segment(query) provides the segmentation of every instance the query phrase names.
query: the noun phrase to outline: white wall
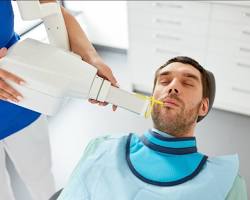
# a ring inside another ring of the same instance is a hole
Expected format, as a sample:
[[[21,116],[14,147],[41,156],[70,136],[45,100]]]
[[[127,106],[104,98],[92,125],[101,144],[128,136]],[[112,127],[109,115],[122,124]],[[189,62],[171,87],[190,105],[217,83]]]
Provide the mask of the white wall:
[[[83,12],[82,20],[85,25],[85,31],[91,41],[96,44],[118,48],[127,49],[128,47],[127,9],[126,7],[127,5],[125,1],[70,1],[66,1],[64,6],[70,9]]]

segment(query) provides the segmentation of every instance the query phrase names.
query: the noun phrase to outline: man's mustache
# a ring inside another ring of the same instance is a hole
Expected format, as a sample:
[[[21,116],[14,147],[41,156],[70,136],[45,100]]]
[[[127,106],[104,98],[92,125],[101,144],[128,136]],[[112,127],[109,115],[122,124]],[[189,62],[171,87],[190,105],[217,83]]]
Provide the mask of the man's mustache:
[[[160,100],[164,100],[162,101],[169,99],[174,99],[175,100],[182,105],[184,105],[184,102],[179,98],[177,94],[172,93],[168,95],[162,99]]]

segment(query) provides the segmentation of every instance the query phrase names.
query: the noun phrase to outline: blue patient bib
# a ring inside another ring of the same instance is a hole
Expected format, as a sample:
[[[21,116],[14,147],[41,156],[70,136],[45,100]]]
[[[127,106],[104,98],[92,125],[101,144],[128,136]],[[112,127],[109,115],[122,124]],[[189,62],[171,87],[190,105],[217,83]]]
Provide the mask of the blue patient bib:
[[[143,181],[152,184],[160,186],[173,186],[187,181],[191,179],[198,174],[204,165],[207,159],[207,156],[197,152],[195,137],[181,138],[171,138],[165,137],[161,135],[150,130],[150,131],[146,133],[140,138],[132,134],[129,136],[126,148],[126,159],[131,170],[134,174],[136,176]]]
[[[168,199],[175,200],[225,200],[226,197],[232,186],[238,171],[239,166],[238,157],[234,155],[210,158],[202,154],[197,152],[195,137],[183,138],[167,138],[157,133],[150,130],[140,137],[135,134],[118,138],[109,137],[95,140],[100,142],[95,142],[86,150],[90,152],[87,157],[83,157],[74,171],[67,185],[58,199],[61,200],[164,200]]]

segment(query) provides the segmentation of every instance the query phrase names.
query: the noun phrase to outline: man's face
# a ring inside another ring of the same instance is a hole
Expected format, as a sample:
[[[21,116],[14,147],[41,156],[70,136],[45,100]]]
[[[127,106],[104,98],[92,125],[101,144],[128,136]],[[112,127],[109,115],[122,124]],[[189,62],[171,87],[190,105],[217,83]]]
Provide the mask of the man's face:
[[[198,115],[203,115],[208,107],[208,102],[202,98],[202,85],[201,74],[197,69],[190,65],[177,62],[175,62],[168,65],[162,69],[159,73],[153,94],[154,98],[160,100],[164,102],[164,106],[155,105],[153,109],[152,116],[153,121],[156,128],[162,131],[167,132],[173,135],[177,136],[181,136],[186,134],[191,129],[195,126]],[[204,103],[207,104],[204,111]]]

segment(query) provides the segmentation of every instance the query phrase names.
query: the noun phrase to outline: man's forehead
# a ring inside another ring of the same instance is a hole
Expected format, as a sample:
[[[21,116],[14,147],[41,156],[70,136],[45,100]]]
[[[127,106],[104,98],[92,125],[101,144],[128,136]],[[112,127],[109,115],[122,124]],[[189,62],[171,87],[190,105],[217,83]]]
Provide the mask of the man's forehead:
[[[171,63],[166,66],[159,71],[159,75],[164,74],[166,74],[168,71],[170,74],[173,73],[190,74],[192,74],[196,76],[200,79],[201,76],[200,71],[193,66],[189,64],[186,64],[178,62],[175,62]]]

